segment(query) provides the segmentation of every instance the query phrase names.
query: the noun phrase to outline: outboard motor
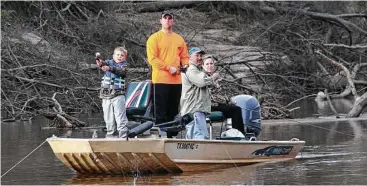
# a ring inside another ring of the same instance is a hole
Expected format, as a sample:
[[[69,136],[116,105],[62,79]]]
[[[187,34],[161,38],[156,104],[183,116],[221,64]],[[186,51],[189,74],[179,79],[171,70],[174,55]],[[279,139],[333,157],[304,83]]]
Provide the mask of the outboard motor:
[[[236,95],[238,96],[234,96],[231,98],[231,102],[240,107],[242,112],[242,116],[244,125],[245,135],[246,136],[251,133],[252,133],[257,137],[258,137],[261,131],[261,114],[260,105],[258,101],[255,97],[248,95]]]

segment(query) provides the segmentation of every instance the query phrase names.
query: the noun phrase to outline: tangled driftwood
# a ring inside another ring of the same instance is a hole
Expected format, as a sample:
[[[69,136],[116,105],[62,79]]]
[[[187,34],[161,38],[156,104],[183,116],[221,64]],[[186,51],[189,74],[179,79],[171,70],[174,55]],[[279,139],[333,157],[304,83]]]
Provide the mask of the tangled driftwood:
[[[230,63],[217,63],[224,77],[220,95],[229,97],[236,94],[252,94],[262,101],[263,118],[287,118],[292,109],[282,104],[293,103],[316,94],[318,91],[331,90],[340,94],[330,94],[330,98],[352,95],[355,99],[355,106],[348,116],[357,117],[366,104],[366,62],[362,59],[366,59],[366,13],[344,14],[345,6],[340,2],[340,14],[318,13],[317,2],[308,2],[306,9],[303,3],[283,2],[178,2],[173,3],[155,2],[116,2],[112,4],[96,2],[17,2],[7,1],[2,4],[2,24],[7,26],[2,28],[1,91],[2,111],[2,120],[28,119],[38,114],[42,114],[50,118],[60,120],[60,126],[79,125],[66,115],[75,116],[80,113],[90,113],[101,109],[97,92],[101,75],[99,71],[88,64],[93,63],[96,50],[108,55],[113,48],[122,44],[128,48],[129,54],[128,61],[136,71],[129,76],[129,81],[150,79],[150,74],[145,59],[145,43],[147,38],[159,24],[152,26],[152,17],[158,15],[161,9],[173,8],[179,21],[175,26],[186,36],[189,44],[197,34],[206,29],[229,27],[226,32],[237,29],[240,33],[231,40],[221,37],[210,42],[238,46],[256,46],[268,52],[255,59],[236,59],[231,56],[225,56],[232,59]],[[33,25],[35,29],[30,28],[34,34],[20,34],[23,36],[36,35],[40,36],[36,40],[26,41],[14,30],[22,31],[24,25]],[[239,64],[247,69],[246,75],[238,76],[234,70]],[[55,102],[52,98],[55,92],[69,93],[59,95],[57,100],[63,111],[57,109]],[[344,84],[339,81],[340,86],[335,86],[335,73],[345,79]],[[254,60],[263,62],[262,69],[251,65]],[[31,16],[25,12],[13,10],[27,10],[28,6],[34,8]],[[107,12],[112,5],[118,7],[111,12]],[[252,87],[249,83],[258,84],[258,88]],[[331,12],[326,8],[323,12]],[[116,15],[115,12],[124,12]]]

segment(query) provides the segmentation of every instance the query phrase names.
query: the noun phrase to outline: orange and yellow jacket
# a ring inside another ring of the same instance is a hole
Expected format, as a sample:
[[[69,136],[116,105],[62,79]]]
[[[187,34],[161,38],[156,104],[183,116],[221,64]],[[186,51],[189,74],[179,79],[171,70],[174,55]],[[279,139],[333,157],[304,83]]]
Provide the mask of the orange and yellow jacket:
[[[171,75],[168,70],[170,66],[176,67],[179,71],[180,64],[183,66],[188,64],[189,56],[187,46],[183,38],[179,35],[173,32],[174,33],[167,34],[161,30],[152,35],[148,38],[146,46],[148,61],[152,68],[152,83],[175,84],[182,84],[181,73],[179,73],[176,75]]]

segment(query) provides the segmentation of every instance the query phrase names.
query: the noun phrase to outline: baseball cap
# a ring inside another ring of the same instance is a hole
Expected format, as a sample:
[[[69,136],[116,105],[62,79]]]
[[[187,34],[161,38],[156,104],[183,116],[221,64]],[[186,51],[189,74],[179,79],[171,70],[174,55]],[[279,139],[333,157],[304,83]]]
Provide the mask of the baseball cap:
[[[166,15],[170,15],[172,18],[173,20],[173,13],[171,11],[167,10],[166,10],[161,13],[161,17],[165,16]]]
[[[205,54],[205,52],[199,48],[198,47],[194,47],[189,50],[189,55],[191,55],[195,53],[200,53]]]

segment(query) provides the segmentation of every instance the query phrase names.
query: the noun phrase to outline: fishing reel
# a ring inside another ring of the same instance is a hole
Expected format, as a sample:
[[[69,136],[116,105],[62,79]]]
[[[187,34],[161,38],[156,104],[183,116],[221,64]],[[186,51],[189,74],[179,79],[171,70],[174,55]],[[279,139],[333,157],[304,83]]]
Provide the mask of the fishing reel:
[[[182,73],[186,73],[188,67],[185,68],[184,66],[180,65],[179,68]]]
[[[99,68],[100,66],[100,68],[104,66],[108,66],[108,65],[106,62],[105,64],[102,58],[102,56],[98,51],[95,55],[95,59],[100,62]]]
[[[98,52],[94,55],[96,55],[96,60],[102,60],[102,57],[100,53]]]

